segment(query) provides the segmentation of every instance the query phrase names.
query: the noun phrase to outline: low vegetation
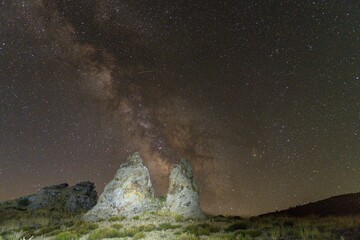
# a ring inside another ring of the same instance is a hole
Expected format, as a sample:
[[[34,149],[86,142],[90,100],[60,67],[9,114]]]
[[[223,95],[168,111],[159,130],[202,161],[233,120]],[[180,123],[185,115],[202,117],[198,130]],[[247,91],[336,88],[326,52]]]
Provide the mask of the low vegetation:
[[[55,240],[75,240],[79,238],[79,235],[75,232],[67,231],[59,233],[55,236]]]
[[[229,232],[233,232],[237,230],[242,230],[247,229],[248,225],[248,223],[246,222],[237,222],[233,224],[232,224],[226,228],[225,227],[225,231]]]
[[[318,240],[357,239],[360,226],[360,217],[350,217],[318,218],[314,217],[302,218],[293,218],[275,217],[242,219],[240,218],[219,216],[217,217],[210,217],[206,220],[202,221],[190,220],[183,219],[176,221],[173,216],[162,216],[154,215],[132,219],[134,218],[114,217],[109,219],[96,222],[90,222],[82,221],[80,217],[54,218],[39,217],[19,218],[5,221],[0,224],[0,240],[35,240],[44,238],[50,240],[73,240],[84,239],[95,240],[107,238],[142,239],[166,239],[189,240],[200,239],[217,240]]]
[[[90,233],[88,239],[91,240],[98,240],[106,238],[113,238],[122,237],[122,235],[120,231],[113,228],[103,228],[94,231]]]
[[[175,229],[181,227],[180,225],[173,225],[170,223],[163,223],[159,225],[158,229],[161,230]]]
[[[207,223],[200,223],[202,224],[190,225],[186,227],[185,226],[185,231],[191,234],[198,236],[204,235],[208,236],[212,234],[212,233],[216,233],[220,231],[220,228],[211,224]]]
[[[126,219],[126,217],[124,216],[114,216],[110,218],[109,217],[109,221],[113,222],[118,221],[122,221]]]

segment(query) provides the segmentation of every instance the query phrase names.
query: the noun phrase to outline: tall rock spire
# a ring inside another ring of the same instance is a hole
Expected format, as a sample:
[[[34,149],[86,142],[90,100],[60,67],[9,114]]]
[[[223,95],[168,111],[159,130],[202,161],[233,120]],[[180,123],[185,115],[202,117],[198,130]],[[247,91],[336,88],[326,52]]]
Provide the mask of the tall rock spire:
[[[169,179],[169,188],[167,198],[166,197],[165,209],[171,213],[181,215],[187,218],[200,219],[205,218],[205,214],[203,212],[200,207],[199,190],[194,178],[193,174],[193,170],[190,162],[185,159],[181,159],[180,163],[174,166]]]
[[[158,207],[158,201],[154,199],[154,192],[150,178],[149,172],[146,166],[145,167],[138,152],[129,157],[127,162],[121,165],[119,169],[112,180],[105,186],[104,191],[100,196],[98,202],[95,207],[85,214],[84,219],[91,221],[108,218],[112,216],[134,216],[149,211],[156,211]]]

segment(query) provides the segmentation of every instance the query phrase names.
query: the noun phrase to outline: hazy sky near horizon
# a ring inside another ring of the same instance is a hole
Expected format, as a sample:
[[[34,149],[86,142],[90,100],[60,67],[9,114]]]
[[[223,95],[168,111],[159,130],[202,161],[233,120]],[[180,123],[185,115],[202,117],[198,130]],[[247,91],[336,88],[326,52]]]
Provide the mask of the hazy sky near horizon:
[[[129,154],[138,150],[149,168],[157,195],[166,194],[169,173],[172,165],[184,156],[192,162],[201,192],[201,205],[205,211],[216,214],[253,215],[284,208],[336,195],[360,191],[360,4],[356,1],[201,1],[137,0],[35,0],[31,1],[5,0],[0,2],[0,201],[35,192],[42,187],[63,182],[71,184],[87,180],[95,182],[99,194]]]

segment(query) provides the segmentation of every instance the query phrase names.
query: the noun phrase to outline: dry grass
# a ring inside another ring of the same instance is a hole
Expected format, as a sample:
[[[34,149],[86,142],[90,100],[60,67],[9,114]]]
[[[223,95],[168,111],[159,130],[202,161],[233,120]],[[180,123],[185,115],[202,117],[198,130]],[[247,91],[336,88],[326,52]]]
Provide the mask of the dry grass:
[[[37,216],[20,219],[7,220],[0,225],[0,240],[17,240],[25,236],[27,240],[34,235],[34,240],[38,237],[45,236],[58,240],[75,239],[79,238],[86,239],[100,239],[103,237],[128,237],[136,239],[173,239],[188,240],[197,239],[220,240],[278,240],[282,239],[313,240],[330,240],[341,239],[343,230],[350,231],[360,228],[360,217],[339,217],[317,218],[313,217],[305,218],[253,218],[249,219],[231,218],[222,217],[218,218],[214,217],[204,221],[198,221],[181,219],[181,221],[176,221],[173,216],[160,216],[155,214],[137,219],[117,217],[107,221],[100,221],[96,223],[92,223],[81,221],[80,217],[60,218],[50,218],[42,216]]]

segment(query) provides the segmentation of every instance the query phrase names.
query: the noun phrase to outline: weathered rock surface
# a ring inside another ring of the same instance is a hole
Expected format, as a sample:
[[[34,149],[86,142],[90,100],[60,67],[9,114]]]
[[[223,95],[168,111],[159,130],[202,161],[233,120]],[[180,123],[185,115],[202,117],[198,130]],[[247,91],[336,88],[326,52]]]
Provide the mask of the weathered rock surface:
[[[71,187],[66,183],[56,185],[43,188],[37,193],[32,195],[25,196],[18,199],[13,200],[5,202],[1,204],[3,210],[10,209],[17,209],[22,211],[31,210],[47,209],[52,211],[77,213],[84,212],[92,208],[96,204],[97,200],[97,192],[96,194],[94,183],[88,182],[81,182]]]
[[[194,178],[193,174],[193,170],[190,162],[186,159],[182,159],[179,164],[175,165],[171,173],[169,180],[169,189],[165,204],[165,210],[169,211],[174,214],[181,215],[186,218],[200,219],[205,218],[205,214],[203,212],[200,207],[199,190]]]
[[[99,198],[97,205],[86,214],[85,213],[84,219],[90,221],[101,219],[106,219],[112,216],[132,216],[139,215],[146,212],[156,211],[158,208],[158,200],[154,198],[154,192],[147,167],[143,165],[142,159],[138,153],[134,153],[131,157],[128,158],[128,162],[122,164],[112,180],[106,185],[104,191]]]
[[[70,188],[68,189],[73,193],[77,193],[75,194],[70,194],[68,199],[66,202],[65,209],[68,211],[75,212],[79,210],[83,210],[87,211],[95,206],[97,202],[97,193],[95,190],[95,186],[93,183],[89,182],[81,182]]]

